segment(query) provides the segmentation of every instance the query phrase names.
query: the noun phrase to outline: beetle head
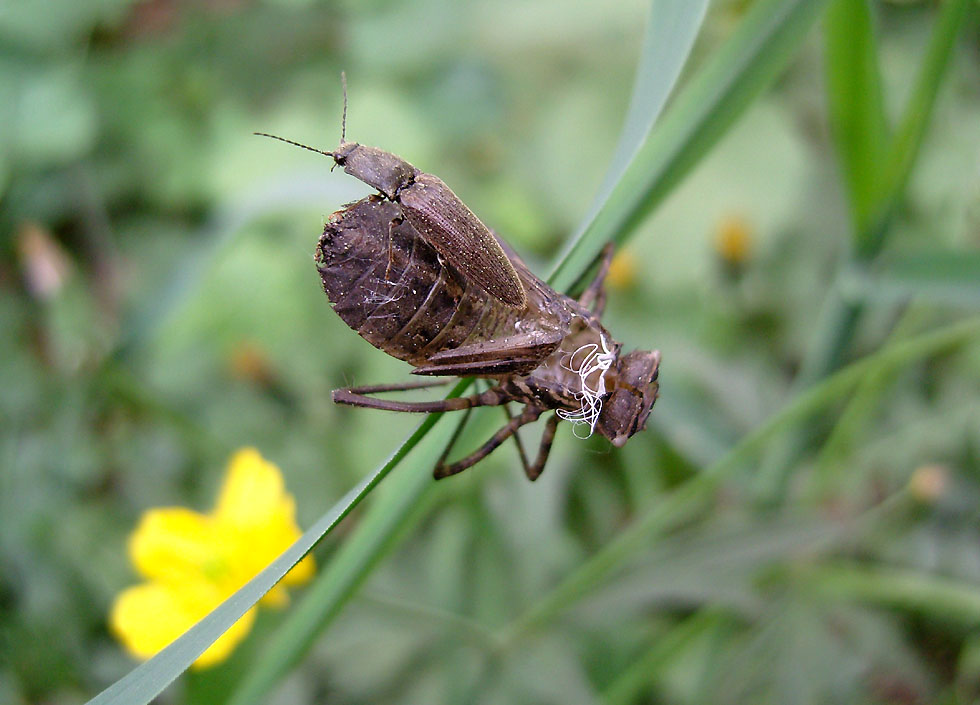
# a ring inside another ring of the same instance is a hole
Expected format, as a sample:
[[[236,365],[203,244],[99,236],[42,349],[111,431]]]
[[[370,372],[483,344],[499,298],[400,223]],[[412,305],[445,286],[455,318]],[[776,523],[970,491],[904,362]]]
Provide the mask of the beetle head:
[[[658,386],[657,381],[661,352],[636,350],[618,358],[616,370],[616,383],[609,397],[604,400],[597,427],[600,433],[611,441],[615,446],[620,447],[633,435],[644,428],[651,409],[658,396]]]

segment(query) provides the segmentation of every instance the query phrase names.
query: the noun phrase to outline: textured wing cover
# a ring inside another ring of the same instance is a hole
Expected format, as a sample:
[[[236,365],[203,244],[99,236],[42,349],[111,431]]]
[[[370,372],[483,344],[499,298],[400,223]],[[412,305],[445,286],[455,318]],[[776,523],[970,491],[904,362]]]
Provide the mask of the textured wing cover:
[[[513,307],[523,309],[527,304],[527,297],[517,272],[495,236],[454,193],[445,183],[433,175],[422,173],[417,176],[413,184],[400,192],[399,199],[405,217],[433,248],[451,263],[465,276],[496,298]]]

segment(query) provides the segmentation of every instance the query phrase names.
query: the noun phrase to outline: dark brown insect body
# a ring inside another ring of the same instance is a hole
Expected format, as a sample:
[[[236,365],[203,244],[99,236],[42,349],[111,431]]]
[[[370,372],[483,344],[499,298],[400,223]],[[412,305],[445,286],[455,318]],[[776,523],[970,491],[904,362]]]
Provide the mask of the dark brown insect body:
[[[405,412],[438,412],[519,402],[524,408],[478,450],[455,464],[444,464],[448,449],[435,469],[437,479],[474,465],[519,429],[552,409],[537,458],[531,463],[520,453],[528,477],[535,480],[544,467],[558,421],[566,419],[603,435],[619,447],[644,426],[657,394],[659,351],[636,351],[621,356],[621,347],[600,323],[604,300],[602,285],[613,251],[607,247],[597,276],[578,301],[558,293],[530,272],[513,250],[486,228],[440,179],[422,172],[391,153],[344,141],[335,152],[325,152],[349,173],[380,191],[332,214],[316,247],[315,259],[327,297],[343,320],[375,347],[414,366],[413,375],[479,377],[497,382],[489,390],[472,396],[425,402],[400,402],[372,397],[375,393],[421,387],[423,383],[337,389],[332,396],[339,403]]]

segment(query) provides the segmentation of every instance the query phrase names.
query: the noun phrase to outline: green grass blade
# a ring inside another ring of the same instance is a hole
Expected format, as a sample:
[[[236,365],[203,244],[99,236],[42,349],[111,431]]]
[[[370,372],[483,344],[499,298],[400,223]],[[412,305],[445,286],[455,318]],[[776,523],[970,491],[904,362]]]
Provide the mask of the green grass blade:
[[[920,150],[925,133],[931,119],[939,89],[949,64],[956,38],[965,22],[973,0],[950,0],[943,5],[908,103],[898,124],[884,168],[884,190],[880,197],[879,206],[883,216],[892,209],[903,193]]]
[[[255,604],[307,553],[366,497],[421,440],[434,425],[441,415],[429,415],[400,447],[392,453],[388,460],[363,480],[336,503],[292,546],[272,563],[188,631],[154,657],[145,662],[91,700],[88,705],[132,705],[149,703],[193,663],[202,653]],[[454,394],[460,393],[467,383],[461,382],[454,390]],[[431,485],[431,477],[427,475],[426,480]]]
[[[566,247],[568,253],[584,234],[604,205],[623,174],[650,133],[679,77],[692,48],[707,10],[708,0],[652,0],[640,59],[637,69],[630,105],[618,143],[606,174],[589,210]]]
[[[352,535],[347,538],[343,545],[262,650],[262,655],[245,676],[229,700],[230,705],[244,705],[264,702],[266,694],[303,656],[314,641],[339,612],[396,540],[397,536],[407,531],[415,518],[420,517],[439,486],[433,481],[431,470],[434,461],[423,455],[416,467],[404,470],[390,479]],[[433,458],[440,452],[449,438],[437,433],[438,437],[429,445]]]
[[[753,5],[733,34],[676,98],[660,123],[639,151],[591,224],[569,250],[549,281],[560,290],[567,289],[591,263],[606,241],[623,241],[634,227],[676,186],[744,111],[752,101],[785,66],[803,40],[826,0],[762,0]]]
[[[856,233],[857,254],[862,261],[870,261],[880,252],[887,239],[889,216],[900,200],[930,119],[938,88],[944,75],[955,38],[967,15],[969,0],[953,0],[945,5],[935,29],[908,106],[880,168],[884,171],[881,181],[883,191],[876,195],[875,211],[864,232]],[[830,288],[813,340],[794,383],[795,388],[802,388],[822,378],[838,367],[850,345],[864,310],[864,301],[852,297],[844,296],[838,284]],[[801,435],[798,430],[776,444],[761,468],[756,481],[758,497],[762,503],[776,504],[784,494],[793,462],[802,445]],[[889,293],[883,289],[875,294]]]
[[[649,548],[655,536],[688,519],[708,506],[719,483],[734,471],[748,463],[778,435],[844,396],[865,377],[917,361],[980,336],[980,317],[973,317],[934,332],[896,343],[844,369],[798,395],[783,409],[737,444],[733,449],[702,474],[689,481],[666,499],[660,501],[553,589],[505,628],[502,639],[512,640],[544,625],[603,581],[639,551]]]
[[[868,232],[868,224],[876,208],[888,138],[872,13],[868,0],[832,0],[825,18],[825,54],[829,121],[842,165],[851,205],[855,236],[861,238]]]
[[[916,300],[972,307],[980,303],[980,251],[965,249],[927,249],[929,250],[887,252],[877,259],[873,267],[857,269],[846,278],[846,285],[852,295],[868,302]]]
[[[975,583],[967,583],[949,578],[902,570],[866,566],[842,562],[835,562],[802,569],[793,577],[801,581],[805,588],[818,594],[836,599],[855,600],[949,621],[959,626],[980,626],[980,591]]]
[[[846,489],[847,457],[857,448],[857,440],[866,429],[875,412],[879,410],[882,397],[891,387],[897,374],[898,370],[883,370],[868,375],[860,383],[837,418],[830,434],[820,450],[812,477],[810,493],[818,503]],[[907,308],[889,336],[889,344],[910,337],[918,330],[924,328],[927,315],[916,306]]]
[[[621,673],[602,694],[602,701],[607,705],[630,705],[638,701],[645,688],[659,676],[664,669],[676,659],[678,654],[690,645],[707,635],[727,630],[732,620],[727,616],[707,609],[703,609],[686,618],[665,634],[657,638],[655,643],[633,664]]]

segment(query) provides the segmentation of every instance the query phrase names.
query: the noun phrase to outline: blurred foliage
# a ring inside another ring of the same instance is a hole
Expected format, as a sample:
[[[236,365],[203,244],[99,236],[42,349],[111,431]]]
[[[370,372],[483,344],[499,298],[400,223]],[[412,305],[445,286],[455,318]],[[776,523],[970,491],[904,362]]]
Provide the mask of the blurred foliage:
[[[611,294],[608,327],[628,346],[663,350],[662,395],[646,432],[615,453],[602,440],[577,441],[563,428],[543,479],[527,484],[509,447],[447,484],[403,526],[393,550],[267,702],[672,702],[968,702],[980,697],[980,346],[960,346],[907,368],[870,373],[851,397],[785,437],[786,490],[775,504],[755,502],[756,463],[737,468],[703,510],[636,552],[620,571],[544,626],[510,638],[506,627],[650,508],[659,506],[799,393],[797,374],[821,335],[828,292],[839,291],[862,306],[838,358],[843,363],[980,309],[980,45],[974,16],[955,42],[905,194],[893,209],[880,259],[852,261],[855,224],[874,214],[852,195],[873,193],[881,123],[900,126],[939,13],[935,2],[871,2],[867,23],[848,25],[863,71],[842,82],[839,53],[830,80],[818,26],[787,71],[638,231]],[[257,129],[329,148],[340,133],[340,70],[348,72],[348,137],[391,150],[447,181],[474,210],[540,269],[583,216],[616,143],[642,39],[647,3],[516,2],[241,0],[6,0],[0,7],[0,511],[0,702],[82,702],[132,667],[106,631],[112,596],[131,581],[124,540],[144,509],[166,504],[204,508],[216,492],[224,459],[236,448],[251,444],[282,468],[305,526],[382,459],[419,420],[332,406],[330,388],[403,377],[406,367],[369,347],[328,310],[310,257],[328,213],[368,190],[312,154],[250,136]],[[263,656],[263,645],[287,614],[265,614],[231,662],[186,676],[164,697],[165,702],[220,703]],[[695,51],[693,72],[732,31],[749,2],[715,1]],[[839,139],[848,95],[880,111]],[[316,555],[327,566],[360,516],[355,514]],[[489,412],[465,434],[471,445],[501,419]],[[732,226],[737,223],[739,258],[732,259]]]

